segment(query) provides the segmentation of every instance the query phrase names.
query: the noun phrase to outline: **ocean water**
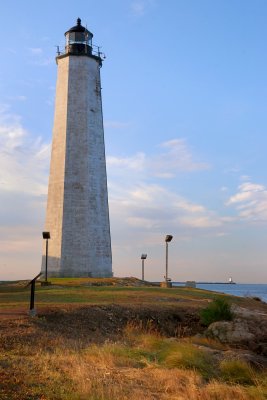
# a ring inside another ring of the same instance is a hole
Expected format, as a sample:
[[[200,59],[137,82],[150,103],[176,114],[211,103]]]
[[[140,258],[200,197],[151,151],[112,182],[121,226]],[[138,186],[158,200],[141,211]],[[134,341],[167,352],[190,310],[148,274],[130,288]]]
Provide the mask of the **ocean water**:
[[[237,296],[246,297],[259,297],[263,301],[267,303],[267,284],[235,284],[219,283],[217,284],[213,283],[209,284],[201,283],[195,285],[197,288],[229,294]],[[173,286],[184,286],[184,284],[173,282]]]

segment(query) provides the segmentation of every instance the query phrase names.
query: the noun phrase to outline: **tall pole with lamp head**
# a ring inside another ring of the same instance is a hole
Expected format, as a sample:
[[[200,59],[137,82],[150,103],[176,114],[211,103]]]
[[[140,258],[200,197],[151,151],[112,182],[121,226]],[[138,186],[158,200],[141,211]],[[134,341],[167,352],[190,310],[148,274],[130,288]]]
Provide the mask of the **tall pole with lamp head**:
[[[142,265],[142,281],[144,281],[144,261],[147,257],[147,254],[143,254],[141,255]]]
[[[44,239],[46,240],[46,252],[45,269],[45,281],[47,284],[47,274],[48,258],[48,241],[50,238],[50,232],[42,232],[43,238]]]
[[[167,285],[168,282],[168,243],[171,242],[171,241],[173,237],[172,235],[166,235],[165,239],[166,245],[166,268],[165,279]]]

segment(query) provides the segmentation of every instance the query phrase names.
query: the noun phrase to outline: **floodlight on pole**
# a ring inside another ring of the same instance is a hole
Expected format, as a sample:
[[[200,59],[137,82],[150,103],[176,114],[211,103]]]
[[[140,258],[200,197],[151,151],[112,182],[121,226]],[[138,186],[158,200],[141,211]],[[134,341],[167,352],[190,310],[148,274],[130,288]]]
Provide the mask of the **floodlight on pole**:
[[[172,240],[173,236],[171,235],[166,235],[165,242],[170,242]]]
[[[50,232],[42,232],[43,239],[47,240],[46,241],[46,254],[45,271],[45,281],[47,284],[47,271],[48,255],[48,241],[50,238]]]
[[[166,269],[165,280],[167,284],[169,280],[168,275],[168,244],[173,238],[173,236],[171,235],[166,235],[165,239],[166,245]]]
[[[144,261],[147,257],[147,254],[143,254],[141,255],[142,265],[142,281],[144,281]]]

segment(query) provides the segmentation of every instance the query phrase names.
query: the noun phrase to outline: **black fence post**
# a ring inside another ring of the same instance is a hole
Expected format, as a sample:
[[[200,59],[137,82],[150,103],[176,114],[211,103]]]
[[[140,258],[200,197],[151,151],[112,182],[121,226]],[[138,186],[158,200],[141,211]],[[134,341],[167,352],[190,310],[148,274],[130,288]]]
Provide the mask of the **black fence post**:
[[[34,279],[31,283],[31,289],[30,304],[30,311],[34,310],[34,306],[35,294],[35,281]]]
[[[30,301],[30,305],[29,314],[32,318],[33,317],[36,315],[36,311],[34,307],[35,299],[35,283],[38,278],[42,275],[42,272],[41,272],[27,284],[27,288],[29,286],[31,286]]]

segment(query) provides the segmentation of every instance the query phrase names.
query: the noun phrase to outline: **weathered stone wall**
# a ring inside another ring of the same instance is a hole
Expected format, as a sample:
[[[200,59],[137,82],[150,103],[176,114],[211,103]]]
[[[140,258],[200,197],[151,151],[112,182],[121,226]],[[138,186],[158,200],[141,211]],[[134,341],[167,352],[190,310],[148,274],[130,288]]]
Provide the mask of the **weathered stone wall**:
[[[70,55],[58,59],[58,74],[54,128],[46,223],[45,229],[51,232],[49,247],[48,275],[65,276],[112,276],[112,268],[110,232],[107,187],[105,154],[99,61],[91,57]],[[42,268],[44,271],[44,261]]]

